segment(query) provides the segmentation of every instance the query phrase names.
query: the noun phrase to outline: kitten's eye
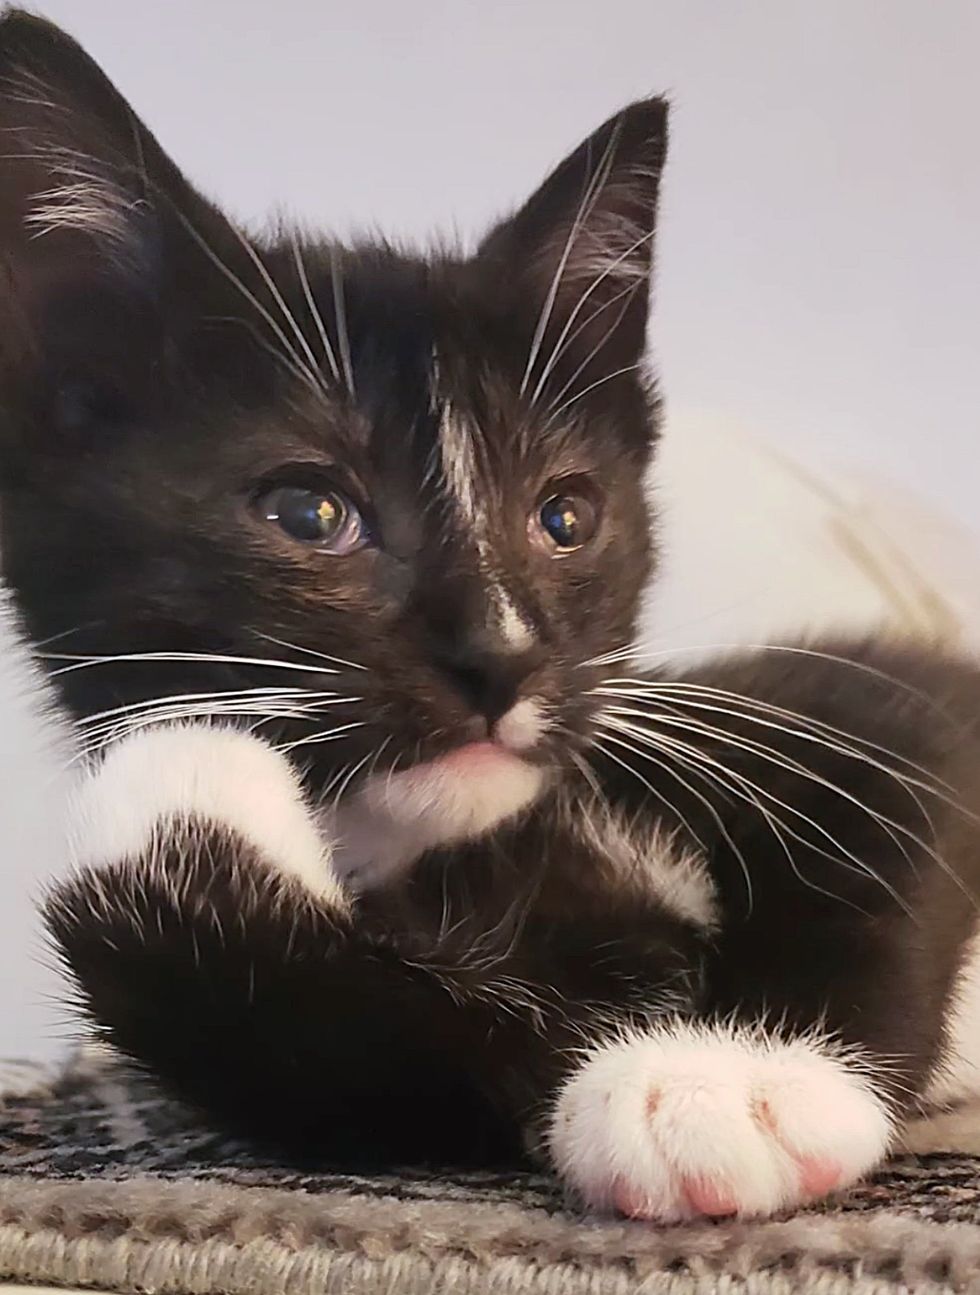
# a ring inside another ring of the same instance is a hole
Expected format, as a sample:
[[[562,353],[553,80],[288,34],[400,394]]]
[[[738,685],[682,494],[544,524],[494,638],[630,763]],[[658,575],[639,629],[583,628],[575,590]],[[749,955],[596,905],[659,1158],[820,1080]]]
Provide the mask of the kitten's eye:
[[[266,521],[276,524],[293,539],[319,548],[332,554],[345,555],[361,547],[367,540],[363,519],[354,504],[337,491],[282,486],[265,493],[257,502],[259,513]]]
[[[536,514],[532,515],[531,522],[541,538],[555,554],[567,554],[579,549],[592,538],[596,531],[598,518],[596,507],[585,495],[566,493],[552,495],[540,505]]]

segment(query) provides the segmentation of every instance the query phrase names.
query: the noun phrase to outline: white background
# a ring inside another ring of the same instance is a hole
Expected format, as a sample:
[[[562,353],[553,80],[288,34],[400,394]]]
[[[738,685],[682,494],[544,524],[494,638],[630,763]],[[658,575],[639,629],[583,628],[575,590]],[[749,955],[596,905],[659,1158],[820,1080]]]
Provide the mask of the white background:
[[[455,231],[465,240],[528,192],[553,162],[619,105],[645,93],[667,91],[673,99],[672,152],[664,194],[655,345],[672,419],[699,417],[752,428],[805,457],[845,453],[912,485],[977,530],[980,315],[980,5],[973,0],[730,0],[384,0],[340,4],[297,0],[47,0],[36,7],[78,35],[193,179],[239,216],[257,224],[276,207],[341,231],[374,226],[411,239]],[[37,997],[51,983],[30,967],[29,879],[44,871],[43,846],[35,848],[39,801],[23,791],[24,739],[16,717],[8,719],[0,763],[7,848],[0,883],[0,1053],[35,1051],[53,1046]]]

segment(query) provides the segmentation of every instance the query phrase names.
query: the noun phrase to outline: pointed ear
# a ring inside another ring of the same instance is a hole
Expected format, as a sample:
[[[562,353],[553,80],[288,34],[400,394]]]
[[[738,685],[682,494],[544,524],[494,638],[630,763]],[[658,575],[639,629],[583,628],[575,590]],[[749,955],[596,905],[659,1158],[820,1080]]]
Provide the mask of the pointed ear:
[[[644,348],[659,183],[667,145],[667,103],[654,97],[631,105],[607,121],[555,169],[521,210],[490,233],[478,255],[506,295],[508,322],[525,348],[522,388],[534,401],[547,386],[566,396],[638,365]]]
[[[229,223],[184,180],[96,65],[75,42],[50,23],[15,9],[0,16],[0,379],[10,400],[18,391],[69,388],[108,409],[131,398],[156,376],[166,335],[190,295],[198,298],[208,278],[219,278],[202,248],[236,248]]]

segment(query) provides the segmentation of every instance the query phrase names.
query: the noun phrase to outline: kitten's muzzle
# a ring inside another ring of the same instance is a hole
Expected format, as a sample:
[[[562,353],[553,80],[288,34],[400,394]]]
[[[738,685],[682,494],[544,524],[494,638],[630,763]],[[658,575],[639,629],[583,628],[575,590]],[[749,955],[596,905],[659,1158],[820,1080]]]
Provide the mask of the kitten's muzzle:
[[[530,678],[546,661],[546,651],[538,645],[516,653],[500,647],[486,646],[480,642],[469,639],[449,650],[439,653],[436,658],[440,669],[458,694],[474,711],[473,740],[479,740],[492,732],[496,724],[520,702],[520,695]],[[479,731],[482,720],[483,730]]]

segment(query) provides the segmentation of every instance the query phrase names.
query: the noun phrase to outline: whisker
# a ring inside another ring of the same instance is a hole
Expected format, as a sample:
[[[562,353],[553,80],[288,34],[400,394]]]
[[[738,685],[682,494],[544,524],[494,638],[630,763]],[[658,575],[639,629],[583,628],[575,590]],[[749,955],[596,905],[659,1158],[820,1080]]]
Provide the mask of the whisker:
[[[256,268],[280,311],[285,322],[297,340],[308,363],[310,375],[315,377],[315,386],[324,391],[320,367],[305,335],[268,268],[249,238],[233,222],[231,226],[233,234]]]
[[[845,846],[825,827],[809,815],[756,782],[698,748],[682,743],[682,748],[700,760],[720,769],[726,776],[745,786],[750,786],[754,793],[805,823],[833,846],[842,857],[833,860],[847,868],[849,862],[857,872],[878,882],[889,895],[909,916],[914,918],[914,912],[893,887],[856,854]],[[826,854],[820,847],[795,833],[783,821],[782,826],[801,843],[818,852]],[[644,730],[628,725],[628,729],[636,739],[642,742],[647,735]],[[669,744],[674,740],[658,733],[658,740]]]
[[[668,797],[614,753],[609,751],[600,739],[593,738],[594,745],[608,758],[629,772],[658,800],[674,815],[678,818],[690,837],[703,852],[707,853],[707,848],[703,840],[683,814]],[[606,726],[604,733],[605,740],[643,757],[642,753],[612,730],[612,726]],[[672,770],[666,770],[671,776],[675,776]],[[697,794],[688,786],[693,796]]]
[[[368,670],[365,666],[346,659],[326,654],[308,647],[295,644],[275,637],[260,631],[254,631],[259,638],[291,651],[311,656],[317,659],[329,662],[342,667],[362,671]]]
[[[686,789],[690,795],[700,802],[708,812],[718,830],[740,865],[745,882],[747,910],[751,913],[754,899],[751,875],[744,857],[732,838],[719,812],[706,796],[695,788],[669,763],[657,759],[646,752],[640,751],[633,745],[609,730],[615,726],[604,720],[603,725],[607,739],[656,765]],[[673,812],[677,816],[706,856],[710,853],[702,839],[667,798],[655,789],[630,766],[600,745],[600,749],[610,758],[631,773]],[[688,767],[688,771],[703,777],[699,772]]]
[[[927,851],[931,848],[907,827],[876,811],[844,788],[777,749],[744,737],[739,737],[724,729],[711,725],[700,719],[683,716],[673,717],[661,712],[640,711],[630,707],[612,707],[614,713],[641,719],[650,719],[671,727],[679,727],[693,734],[701,734],[729,746],[755,754],[767,762],[826,788],[853,804],[867,814],[882,827],[903,852],[908,860],[912,862],[907,850],[898,840],[895,832],[902,832],[921,848]]]
[[[36,655],[46,660],[66,661],[72,663],[50,673],[55,676],[96,665],[143,662],[200,662],[261,667],[335,676],[341,671],[325,667],[287,662],[280,659],[251,657],[217,653],[152,651],[152,652],[94,655],[44,652]]]
[[[234,286],[265,322],[284,348],[283,360],[288,362],[287,366],[320,396],[325,392],[314,361],[314,370],[310,370],[271,313],[238,276],[209,245],[179,208],[173,206],[174,213],[186,231],[219,272]],[[235,229],[245,248],[250,249],[248,240]]]
[[[340,373],[334,351],[321,314],[317,306],[309,281],[295,229],[291,235],[292,252],[306,302],[313,319],[324,350],[325,356],[336,380],[340,382]]]
[[[334,740],[338,737],[366,726],[365,721],[347,723],[329,730],[320,730],[313,734],[287,743],[277,745],[276,749],[283,753],[288,753],[301,747],[319,744]]]
[[[216,699],[225,700],[235,700],[255,697],[284,698],[309,696],[307,690],[302,688],[291,688],[281,689],[270,686],[225,692],[215,691],[177,694],[117,706],[79,718],[75,723],[77,728],[86,728],[118,715],[142,710],[154,706],[207,701]]]
[[[352,359],[347,321],[346,306],[342,271],[339,265],[336,251],[332,248],[330,258],[332,287],[333,293],[339,345],[347,389],[351,399],[355,399],[355,392]]]
[[[954,718],[929,694],[869,663],[819,649],[790,644],[720,642],[655,650],[643,648],[635,644],[630,644],[582,663],[582,668],[601,666],[627,660],[641,662],[663,661],[683,652],[724,651],[737,652],[765,652],[802,656],[826,661],[872,676],[916,699],[949,722],[954,723]]]
[[[222,719],[243,719],[250,716],[256,716],[256,723],[250,726],[251,732],[264,723],[282,721],[311,722],[326,707],[347,703],[345,697],[332,700],[298,706],[238,702],[226,705],[213,702],[207,705],[166,707],[162,706],[151,712],[128,717],[115,723],[109,722],[86,733],[84,742],[78,747],[76,754],[69,762],[69,767],[80,759],[89,759],[99,752],[138,732],[163,726],[193,721],[212,721]]]
[[[784,719],[811,731],[816,736],[809,739],[818,741],[823,734],[840,740],[842,753],[849,753],[920,787],[938,794],[937,787],[952,793],[955,789],[923,766],[882,745],[834,726],[815,717],[746,695],[705,684],[692,683],[685,680],[653,680],[638,678],[606,679],[600,687],[620,688],[639,698],[640,694],[665,694],[675,698],[682,695],[713,698]],[[931,779],[935,786],[917,782],[898,770],[871,760],[861,748],[873,751],[913,770],[925,779]],[[739,712],[738,717],[762,724],[762,720],[754,720],[750,714]],[[787,730],[803,740],[806,734],[795,729]]]
[[[665,737],[657,741],[650,740],[648,744],[659,750],[671,760],[681,762],[694,773],[725,794],[730,794],[757,811],[775,837],[794,875],[805,887],[863,913],[863,909],[834,892],[828,890],[804,876],[786,840],[787,835],[810,850],[836,864],[842,862],[796,832],[778,815],[764,805],[753,792],[754,784],[738,775],[720,762],[712,760],[698,749],[675,739]],[[748,870],[745,859],[729,836],[728,843],[735,853],[744,876]],[[750,888],[748,910],[752,912],[752,897]],[[652,759],[647,752],[644,758]]]

